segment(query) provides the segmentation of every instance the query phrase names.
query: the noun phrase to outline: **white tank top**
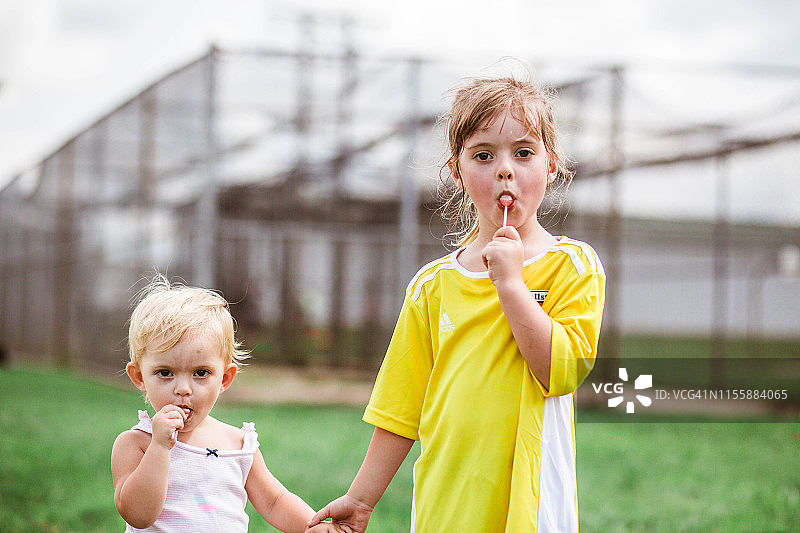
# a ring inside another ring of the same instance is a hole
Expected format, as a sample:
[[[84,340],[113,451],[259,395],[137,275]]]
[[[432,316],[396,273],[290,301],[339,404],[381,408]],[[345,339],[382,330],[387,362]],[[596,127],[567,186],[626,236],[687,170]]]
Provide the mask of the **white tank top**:
[[[145,529],[138,529],[126,524],[126,532],[189,532],[194,533],[247,532],[249,518],[245,511],[247,496],[244,487],[253,459],[253,455],[259,446],[258,437],[253,423],[244,423],[242,428],[245,433],[242,450],[222,450],[199,448],[178,441],[171,450],[167,493],[163,510],[154,524]],[[146,410],[139,410],[139,423],[132,428],[152,435],[152,422]]]

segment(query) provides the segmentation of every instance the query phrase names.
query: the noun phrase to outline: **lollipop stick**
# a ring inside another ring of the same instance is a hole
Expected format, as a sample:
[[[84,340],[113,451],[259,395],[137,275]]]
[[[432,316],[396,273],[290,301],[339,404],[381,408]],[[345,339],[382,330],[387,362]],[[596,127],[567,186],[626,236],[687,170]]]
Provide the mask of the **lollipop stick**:
[[[500,196],[499,201],[500,205],[504,208],[503,223],[503,228],[507,227],[507,218],[508,208],[513,204],[514,200],[512,196],[507,193],[505,193]]]

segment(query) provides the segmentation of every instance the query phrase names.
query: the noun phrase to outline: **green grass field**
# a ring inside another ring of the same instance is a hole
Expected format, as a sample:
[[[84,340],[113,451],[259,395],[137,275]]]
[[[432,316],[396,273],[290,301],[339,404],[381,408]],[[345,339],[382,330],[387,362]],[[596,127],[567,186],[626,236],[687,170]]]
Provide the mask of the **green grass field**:
[[[800,532],[800,426],[790,423],[579,423],[577,427],[579,501],[581,526],[583,532]],[[136,423],[136,411],[144,405],[136,390],[125,391],[63,373],[25,368],[0,371],[0,530],[7,532],[122,532],[124,524],[115,511],[109,466],[110,448],[117,434]],[[361,409],[342,407],[271,406],[220,404],[215,409],[215,416],[237,426],[242,420],[255,421],[265,459],[277,478],[317,509],[346,490],[362,459],[372,428],[360,421]],[[408,532],[409,522],[412,460],[418,452],[416,447],[375,511],[369,532]],[[274,531],[251,511],[251,531]]]

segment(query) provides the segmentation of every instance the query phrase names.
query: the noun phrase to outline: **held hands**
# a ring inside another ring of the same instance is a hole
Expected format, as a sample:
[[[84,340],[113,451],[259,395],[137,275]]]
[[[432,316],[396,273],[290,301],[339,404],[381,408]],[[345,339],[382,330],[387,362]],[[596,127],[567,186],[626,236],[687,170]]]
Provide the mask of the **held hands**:
[[[324,522],[315,526],[307,528],[304,533],[347,533],[347,530],[342,529],[333,524],[329,522]]]
[[[153,416],[152,421],[153,431],[152,438],[152,442],[171,449],[177,440],[177,431],[183,429],[186,415],[182,409],[172,404],[166,405]]]
[[[336,528],[329,531],[335,531],[346,533],[365,533],[373,508],[362,502],[346,494],[330,503],[324,508],[315,514],[308,523],[309,531],[328,531],[328,530],[316,530],[317,525],[331,525]],[[332,522],[321,522],[331,517]]]
[[[524,258],[524,249],[521,237],[516,229],[512,226],[506,226],[498,229],[491,240],[482,251],[482,260],[487,269],[491,280],[495,286],[511,281],[522,280],[522,274]]]

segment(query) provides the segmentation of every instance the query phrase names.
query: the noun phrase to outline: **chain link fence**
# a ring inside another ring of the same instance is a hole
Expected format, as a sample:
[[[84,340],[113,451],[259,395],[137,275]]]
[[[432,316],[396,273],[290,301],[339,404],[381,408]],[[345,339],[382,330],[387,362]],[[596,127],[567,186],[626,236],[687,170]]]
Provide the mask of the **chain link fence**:
[[[17,177],[0,192],[0,344],[6,357],[121,370],[126,358],[126,325],[133,297],[150,271],[158,270],[173,278],[218,289],[230,300],[246,346],[253,350],[254,362],[374,367],[379,363],[400,306],[403,289],[417,267],[447,251],[446,230],[435,213],[444,139],[436,120],[448,104],[442,94],[464,75],[463,65],[406,58],[365,58],[345,42],[326,54],[313,50],[224,51],[216,49],[157,81],[68,141],[33,169]],[[622,335],[771,338],[798,338],[800,292],[791,256],[800,244],[797,222],[743,221],[727,209],[725,178],[716,163],[736,164],[736,157],[773,159],[798,147],[800,120],[780,121],[766,132],[747,126],[701,137],[700,127],[684,132],[655,132],[641,99],[637,98],[624,68],[542,67],[536,72],[557,90],[566,152],[577,162],[573,201],[546,219],[552,232],[584,239],[596,246],[610,276],[604,335],[608,352],[615,355]],[[642,214],[628,212],[623,200],[647,172],[691,174],[713,186],[684,192],[721,206],[695,220],[655,222]]]

